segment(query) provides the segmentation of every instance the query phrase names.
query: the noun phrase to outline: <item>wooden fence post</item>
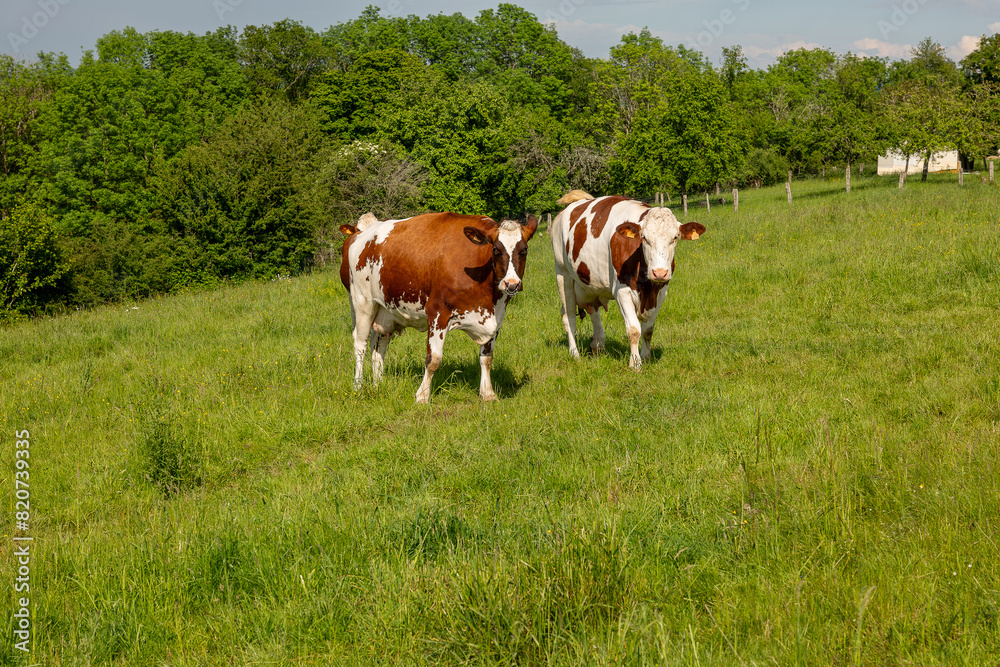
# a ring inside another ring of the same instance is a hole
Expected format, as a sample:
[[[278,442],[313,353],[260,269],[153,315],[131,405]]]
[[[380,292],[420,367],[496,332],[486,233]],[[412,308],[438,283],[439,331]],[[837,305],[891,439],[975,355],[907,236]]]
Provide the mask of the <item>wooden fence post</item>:
[[[738,189],[733,188],[733,202],[734,212],[738,211],[739,202],[738,197],[739,194]]]
[[[549,234],[551,233],[551,229],[552,217],[551,213],[547,213],[547,220],[546,233]]]
[[[899,175],[899,178],[898,189],[902,189],[904,184],[906,173],[905,171],[901,171]]]
[[[705,197],[707,212],[711,213],[710,212],[710,207],[711,209],[710,202],[709,193],[707,192],[705,193]]]
[[[994,179],[994,161],[990,159],[989,164],[989,182],[992,183]]]
[[[687,202],[687,198],[686,194],[682,194],[682,198],[683,210],[685,216],[686,216],[688,211]]]
[[[851,189],[851,165],[848,161],[846,168],[845,174],[846,182],[846,191],[849,193]]]
[[[963,184],[963,170],[960,158],[959,160],[958,167],[958,182],[961,187]]]
[[[790,182],[786,182],[785,185],[786,192],[788,203],[791,204],[792,200],[792,196]]]

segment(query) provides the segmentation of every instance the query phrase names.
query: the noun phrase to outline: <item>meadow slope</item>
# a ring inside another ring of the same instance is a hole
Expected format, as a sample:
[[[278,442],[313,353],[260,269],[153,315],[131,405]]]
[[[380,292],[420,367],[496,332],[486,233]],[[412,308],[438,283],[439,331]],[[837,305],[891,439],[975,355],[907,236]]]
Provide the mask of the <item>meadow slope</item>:
[[[0,664],[84,665],[510,664],[995,664],[1000,643],[1000,188],[941,177],[896,190],[895,179],[856,178],[850,195],[833,179],[797,183],[791,206],[780,188],[741,191],[739,214],[726,205],[690,212],[709,232],[678,249],[677,270],[654,337],[653,361],[637,374],[629,370],[622,321],[612,305],[606,355],[572,361],[561,328],[549,238],[542,230],[531,243],[525,290],[508,313],[493,364],[498,403],[479,403],[476,348],[463,333],[449,335],[429,406],[414,405],[426,340],[412,329],[390,345],[384,384],[354,392],[348,297],[334,272],[101,308],[0,330],[0,479],[9,502],[0,551]],[[14,649],[14,432],[30,430],[33,648],[27,657]]]

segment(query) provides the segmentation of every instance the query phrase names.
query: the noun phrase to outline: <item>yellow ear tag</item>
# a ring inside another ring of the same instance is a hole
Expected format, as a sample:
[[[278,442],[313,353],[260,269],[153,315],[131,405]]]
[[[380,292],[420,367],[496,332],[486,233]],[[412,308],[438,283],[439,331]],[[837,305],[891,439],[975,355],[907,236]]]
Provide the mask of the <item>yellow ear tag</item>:
[[[693,232],[691,236],[691,240],[695,240],[699,238],[700,234],[696,232]]]
[[[630,229],[626,229],[625,232],[626,237],[630,239],[635,238],[635,234]]]

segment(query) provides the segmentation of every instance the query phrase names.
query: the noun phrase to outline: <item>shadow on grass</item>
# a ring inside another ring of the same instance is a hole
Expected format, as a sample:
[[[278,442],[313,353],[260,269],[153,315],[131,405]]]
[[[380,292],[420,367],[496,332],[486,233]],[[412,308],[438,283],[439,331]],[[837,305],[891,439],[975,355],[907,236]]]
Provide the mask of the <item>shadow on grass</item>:
[[[481,370],[477,355],[472,361],[443,360],[433,377],[431,391],[432,397],[444,387],[466,386],[478,397]],[[530,377],[526,372],[516,377],[505,365],[495,362],[490,373],[491,381],[495,394],[501,399],[516,396],[530,381]],[[421,382],[425,371],[424,364],[414,360],[398,362],[386,368],[386,375],[403,379],[412,378],[415,391]]]
[[[599,355],[620,361],[627,365],[630,359],[630,347],[624,340],[611,337],[605,339],[605,348]],[[562,349],[568,357],[568,338],[564,335],[559,337],[546,337],[546,344],[547,348]],[[577,345],[582,357],[593,357],[590,348],[592,338],[588,336],[577,336]],[[658,361],[662,355],[662,349],[653,343],[650,353],[650,358],[646,363]]]

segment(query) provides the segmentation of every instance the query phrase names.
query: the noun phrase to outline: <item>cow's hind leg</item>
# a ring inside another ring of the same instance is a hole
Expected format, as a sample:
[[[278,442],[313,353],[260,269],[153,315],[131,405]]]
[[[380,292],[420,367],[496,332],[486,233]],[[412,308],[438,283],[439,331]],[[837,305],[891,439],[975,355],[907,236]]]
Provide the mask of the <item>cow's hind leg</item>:
[[[576,327],[577,305],[573,278],[564,274],[557,265],[556,280],[561,303],[562,323],[568,339],[569,350],[572,357],[579,358],[579,353],[576,341]]]
[[[423,380],[416,393],[416,403],[425,403],[429,401],[432,379],[435,372],[440,366],[443,355],[443,348],[447,327],[447,318],[439,324],[428,312],[428,332],[427,353]]]
[[[593,328],[593,334],[590,346],[591,354],[595,356],[599,355],[603,351],[605,344],[605,333],[602,324],[599,307],[599,305],[590,308],[590,315]]]
[[[397,330],[395,321],[391,314],[385,309],[381,309],[373,324],[371,341],[372,355],[373,383],[378,384],[384,375],[384,361],[387,348],[393,335]]]
[[[363,364],[373,323],[379,307],[374,305],[367,309],[357,307],[354,311],[354,326],[353,337],[355,361],[355,370],[354,389],[360,389],[363,383]]]

